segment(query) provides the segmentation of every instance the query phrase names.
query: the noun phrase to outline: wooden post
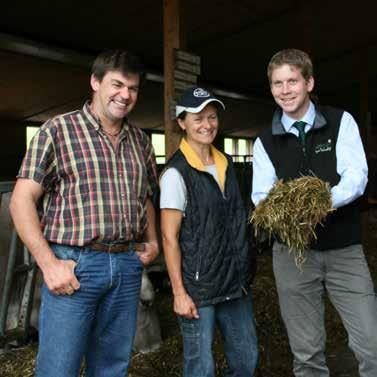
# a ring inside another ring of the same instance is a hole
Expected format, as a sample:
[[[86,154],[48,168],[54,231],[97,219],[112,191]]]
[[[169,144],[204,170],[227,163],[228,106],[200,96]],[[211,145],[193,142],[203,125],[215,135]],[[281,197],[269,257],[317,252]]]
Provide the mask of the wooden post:
[[[178,48],[182,49],[185,48],[184,44],[182,14],[182,0],[163,0],[163,26],[164,58],[164,120],[166,144],[166,157],[169,158],[175,151],[178,147],[180,140],[180,134],[177,123],[172,117],[172,102],[174,98],[174,49]]]

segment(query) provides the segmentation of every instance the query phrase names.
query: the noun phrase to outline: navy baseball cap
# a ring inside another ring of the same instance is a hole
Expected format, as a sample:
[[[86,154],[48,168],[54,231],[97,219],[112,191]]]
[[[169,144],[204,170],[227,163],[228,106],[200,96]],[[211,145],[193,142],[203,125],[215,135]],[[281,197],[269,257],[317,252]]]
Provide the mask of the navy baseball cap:
[[[176,118],[183,112],[198,113],[203,110],[205,106],[212,102],[218,102],[225,111],[225,106],[222,101],[218,99],[206,90],[200,87],[192,87],[184,91],[184,92],[178,101],[176,107]]]

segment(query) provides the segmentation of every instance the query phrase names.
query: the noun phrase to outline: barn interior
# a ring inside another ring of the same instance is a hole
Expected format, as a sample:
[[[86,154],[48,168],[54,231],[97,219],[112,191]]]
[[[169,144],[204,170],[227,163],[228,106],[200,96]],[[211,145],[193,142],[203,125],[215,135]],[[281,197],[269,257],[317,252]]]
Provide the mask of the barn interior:
[[[374,205],[377,199],[376,176],[377,110],[373,107],[377,99],[377,30],[374,26],[377,3],[366,0],[350,3],[339,0],[287,0],[283,2],[247,0],[230,1],[222,0],[140,0],[136,2],[66,0],[54,3],[40,0],[30,1],[21,0],[2,3],[0,22],[0,137],[0,182],[14,181],[27,146],[27,127],[37,127],[53,116],[79,108],[91,96],[89,84],[90,68],[94,57],[105,48],[127,48],[141,55],[146,64],[148,76],[135,110],[130,116],[131,121],[151,135],[165,135],[166,146],[160,156],[169,156],[177,138],[169,111],[170,102],[174,100],[174,48],[200,58],[200,73],[196,79],[199,84],[210,89],[225,102],[227,109],[222,116],[217,146],[225,149],[225,139],[230,143],[227,152],[233,154],[235,160],[240,166],[240,184],[246,199],[250,189],[250,160],[253,142],[261,130],[269,126],[275,106],[269,88],[266,72],[268,61],[274,53],[284,48],[298,48],[307,51],[314,61],[315,93],[320,103],[340,107],[350,112],[357,121],[370,165],[368,197],[365,214],[365,242],[370,253],[376,249]],[[274,365],[274,345],[278,338],[288,347],[277,311],[274,307],[270,313],[262,312],[260,320],[267,328],[271,321],[278,321],[279,325],[264,344],[261,376],[286,376],[279,365],[281,360]],[[272,290],[271,278],[263,279],[263,271],[268,275],[271,271],[264,265],[261,280],[256,284],[262,304],[271,307],[270,298],[265,291],[266,287]],[[332,336],[343,346],[346,342],[344,333],[340,331]],[[376,282],[377,261],[370,256],[371,267]],[[348,373],[343,375],[355,376],[355,363],[351,362]],[[158,370],[159,359],[147,361]],[[268,255],[260,257],[263,264],[270,263]]]
[[[167,121],[164,116],[164,102],[168,101],[164,93],[164,55],[169,47],[176,47],[201,57],[201,68],[198,83],[222,95],[227,107],[222,119],[221,134],[225,137],[255,138],[259,131],[269,124],[274,107],[266,75],[266,67],[271,56],[282,48],[295,47],[309,52],[314,62],[316,84],[315,91],[320,103],[339,106],[351,112],[357,120],[367,149],[372,153],[376,126],[376,111],[372,105],[376,100],[377,77],[374,68],[377,62],[377,32],[373,25],[377,4],[364,0],[352,5],[336,0],[330,2],[290,0],[283,2],[241,0],[231,4],[224,0],[154,1],[142,0],[131,3],[76,2],[69,0],[52,5],[44,1],[21,1],[3,4],[0,25],[1,83],[0,126],[4,136],[1,140],[1,163],[0,177],[7,179],[14,177],[26,147],[25,126],[39,125],[52,116],[79,108],[90,95],[88,79],[92,60],[97,53],[105,48],[125,47],[143,56],[149,73],[147,82],[132,119],[140,128],[157,132],[164,132]],[[170,43],[168,27],[174,35],[179,34],[179,40]]]

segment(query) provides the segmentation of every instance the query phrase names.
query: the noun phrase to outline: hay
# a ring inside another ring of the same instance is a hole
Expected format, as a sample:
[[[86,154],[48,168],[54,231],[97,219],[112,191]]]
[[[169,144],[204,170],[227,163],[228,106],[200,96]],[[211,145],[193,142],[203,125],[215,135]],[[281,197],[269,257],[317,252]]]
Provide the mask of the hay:
[[[256,208],[252,214],[250,220],[254,224],[256,238],[264,231],[268,231],[269,237],[276,237],[288,247],[290,252],[294,252],[295,262],[297,266],[301,271],[305,259],[304,252],[316,238],[315,229],[318,224],[322,224],[329,212],[333,211],[329,184],[316,177],[308,176],[303,177],[284,183],[280,180],[275,184],[266,198]]]

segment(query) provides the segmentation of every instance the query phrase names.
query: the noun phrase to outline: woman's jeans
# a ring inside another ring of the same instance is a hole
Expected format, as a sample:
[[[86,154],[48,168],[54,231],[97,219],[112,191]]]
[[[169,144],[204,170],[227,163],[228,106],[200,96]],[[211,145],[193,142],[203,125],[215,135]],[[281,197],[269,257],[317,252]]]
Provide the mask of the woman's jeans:
[[[187,319],[178,316],[183,338],[184,356],[184,377],[215,377],[215,371],[214,361],[212,353],[212,346],[215,330],[217,324],[224,341],[224,350],[228,366],[228,370],[224,374],[225,376],[238,377],[252,377],[256,366],[258,355],[258,347],[251,293],[249,295],[236,299],[213,305],[198,308],[200,319]]]
[[[86,247],[74,247],[62,245],[52,244],[52,248],[59,259],[71,259],[76,262],[75,273],[80,283],[80,289],[72,295],[53,295],[44,284],[42,291],[42,300],[39,323],[39,349],[37,358],[36,377],[77,377],[84,356],[86,360],[86,377],[124,377],[127,373],[136,328],[137,312],[143,266],[135,252],[110,253],[90,250]]]

